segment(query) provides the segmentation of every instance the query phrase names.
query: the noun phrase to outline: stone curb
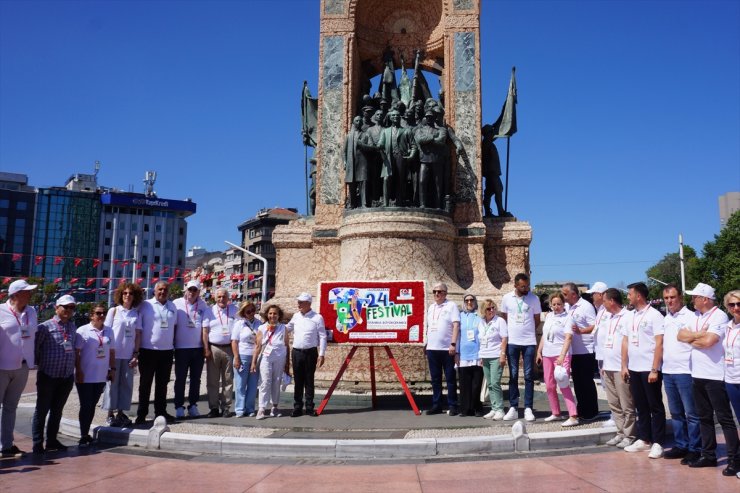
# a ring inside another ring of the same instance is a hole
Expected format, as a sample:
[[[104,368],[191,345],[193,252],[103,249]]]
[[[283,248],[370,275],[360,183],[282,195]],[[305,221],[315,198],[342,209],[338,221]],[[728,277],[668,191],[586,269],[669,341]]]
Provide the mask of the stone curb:
[[[505,435],[404,439],[287,439],[273,438],[243,438],[175,433],[165,430],[158,439],[159,446],[147,445],[150,438],[149,430],[127,429],[98,426],[93,431],[100,442],[113,445],[138,447],[171,452],[182,452],[250,458],[269,458],[378,459],[399,458],[412,459],[435,458],[454,456],[472,456],[520,452],[536,452],[560,449],[580,448],[602,445],[616,434],[616,427],[550,432],[527,433],[524,421],[517,421],[518,436]],[[64,435],[79,438],[79,422],[64,417],[61,422],[60,430]]]

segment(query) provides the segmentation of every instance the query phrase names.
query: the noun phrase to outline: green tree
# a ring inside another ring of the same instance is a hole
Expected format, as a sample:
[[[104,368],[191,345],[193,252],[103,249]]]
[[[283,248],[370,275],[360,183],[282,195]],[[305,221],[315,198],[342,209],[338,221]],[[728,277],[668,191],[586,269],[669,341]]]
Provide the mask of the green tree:
[[[651,278],[681,287],[680,261],[679,252],[667,253],[661,260],[646,271],[651,299],[658,299],[662,298],[662,293],[663,285]],[[697,281],[693,274],[695,272],[698,261],[696,250],[690,246],[684,245],[684,254],[686,281],[687,289],[694,286]]]
[[[702,256],[698,261],[692,274],[698,281],[709,284],[715,288],[718,302],[722,302],[722,297],[729,291],[740,288],[740,211],[736,211],[729,219],[726,225],[714,239],[703,246]]]
[[[169,285],[169,299],[174,300],[183,296],[183,289],[182,285],[178,282],[175,282]]]

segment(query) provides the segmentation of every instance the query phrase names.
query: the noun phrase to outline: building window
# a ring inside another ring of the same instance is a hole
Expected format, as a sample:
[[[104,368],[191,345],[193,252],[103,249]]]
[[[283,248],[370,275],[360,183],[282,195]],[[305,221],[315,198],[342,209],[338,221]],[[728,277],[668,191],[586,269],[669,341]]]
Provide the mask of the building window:
[[[181,227],[179,229],[179,234],[182,236],[184,233],[184,229],[185,228]]]
[[[144,224],[144,227],[143,228],[144,232],[149,232],[149,224]]]
[[[19,210],[27,210],[28,204],[27,202],[23,201],[18,201],[16,204],[16,209]]]
[[[110,259],[110,254],[106,253],[105,252],[103,259],[105,261],[109,261]]]
[[[132,231],[136,231],[138,227],[138,223],[136,222],[132,222],[131,225],[131,229]]]
[[[104,245],[106,246],[110,246],[111,244],[111,238],[107,238],[107,236],[104,240]]]
[[[124,221],[121,221],[119,224],[119,229],[125,229],[126,225]]]
[[[154,259],[154,263],[160,263],[160,256],[155,256]]]
[[[143,247],[149,247],[149,240],[145,238],[144,240],[143,238]]]
[[[102,276],[105,278],[106,277],[108,277],[109,271],[110,270],[104,269],[102,272]]]
[[[106,221],[105,225],[105,229],[108,230],[112,229],[112,225],[111,221]]]
[[[155,240],[155,248],[159,249],[160,247],[161,249],[161,241],[159,240]]]
[[[144,262],[144,263],[148,262],[148,257],[147,255],[143,255],[142,258],[142,262]]]
[[[162,228],[161,225],[157,224],[159,225],[155,225],[155,232],[160,233]]]

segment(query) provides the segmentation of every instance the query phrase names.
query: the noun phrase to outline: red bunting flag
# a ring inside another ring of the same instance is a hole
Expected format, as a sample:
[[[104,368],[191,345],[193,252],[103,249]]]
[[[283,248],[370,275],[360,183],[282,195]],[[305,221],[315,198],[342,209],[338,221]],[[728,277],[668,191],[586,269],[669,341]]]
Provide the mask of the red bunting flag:
[[[38,265],[43,261],[44,257],[45,256],[36,256],[34,261],[35,265]]]
[[[157,266],[157,264],[152,264],[154,263],[150,264],[150,268],[152,271],[156,270]]]
[[[175,269],[174,274],[175,278],[176,277],[179,275],[180,271],[180,269]]]
[[[59,256],[55,256],[54,259],[54,265],[57,265],[63,262],[63,257]]]
[[[3,284],[7,284],[10,283],[11,279],[11,277],[4,277],[2,282]]]
[[[13,262],[20,261],[22,258],[22,254],[17,253],[13,253],[12,256],[12,260]]]
[[[169,269],[169,266],[166,266],[166,265],[162,267],[161,272],[163,274],[167,273]]]
[[[93,278],[88,278],[85,285],[88,287],[92,285],[95,281],[97,279]]]
[[[6,293],[2,292],[4,293],[0,293],[0,300],[4,299],[6,295]]]
[[[253,281],[255,277],[254,275],[249,275],[248,277],[248,281]]]
[[[97,268],[100,265],[101,261],[100,259],[96,258],[94,259],[92,264],[93,268]]]
[[[124,268],[128,266],[130,262],[128,260],[124,260],[123,262],[122,260],[122,265]]]
[[[139,270],[142,268],[143,264],[140,262],[139,261],[136,265],[136,269]]]
[[[168,284],[169,283],[171,283],[175,281],[175,276],[172,276],[167,279]]]
[[[136,284],[141,284],[143,281],[145,279],[141,277],[136,279]]]
[[[182,273],[183,277],[189,276],[188,275],[190,272],[190,270],[186,269],[182,271]]]
[[[150,284],[154,284],[158,282],[159,281],[159,277],[155,277],[153,278],[152,278],[150,282],[152,283]]]
[[[113,262],[114,265],[116,265],[120,262],[119,261],[118,259],[114,259]]]
[[[201,275],[200,278],[200,282],[204,282],[207,279],[205,275]]]
[[[109,285],[109,284],[111,280],[110,278],[104,278],[102,282],[102,285],[105,286]]]
[[[220,281],[224,279],[225,278],[225,274],[222,272],[218,274],[217,279]]]
[[[53,282],[55,284],[59,284],[62,280],[62,278],[60,277],[56,278],[55,278]]]
[[[76,267],[79,266],[83,259],[78,257],[74,259],[74,264]]]
[[[77,283],[79,280],[79,278],[75,278],[77,277],[70,279],[69,283],[70,285],[73,284]]]

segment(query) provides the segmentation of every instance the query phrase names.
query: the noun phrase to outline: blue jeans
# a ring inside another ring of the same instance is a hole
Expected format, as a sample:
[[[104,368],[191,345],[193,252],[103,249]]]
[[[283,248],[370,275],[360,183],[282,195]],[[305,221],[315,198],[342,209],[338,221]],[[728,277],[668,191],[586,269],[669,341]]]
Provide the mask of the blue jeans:
[[[533,373],[536,350],[536,345],[525,346],[509,344],[507,347],[507,356],[509,372],[509,401],[511,407],[517,408],[519,403],[519,395],[518,381],[519,363],[520,357],[523,357],[525,388],[524,400],[525,402],[525,408],[533,408],[534,388],[534,378]]]
[[[740,384],[736,384],[724,382],[730,402],[735,414],[736,419],[740,421]]]
[[[189,371],[190,377],[190,385],[188,399],[190,405],[196,405],[200,396],[200,385],[204,362],[204,353],[202,348],[186,348],[182,349],[175,349],[175,369],[174,402],[175,408],[184,407],[186,379]]]
[[[694,399],[692,378],[690,374],[663,374],[664,389],[667,396],[669,410],[671,415],[674,441],[674,447],[683,449],[698,453],[701,453],[701,438],[699,417],[696,412]]]
[[[257,392],[259,371],[249,372],[250,365],[252,360],[252,355],[241,354],[239,355],[242,365],[239,370],[234,371],[235,409],[237,416],[244,414],[250,414],[255,412],[255,401]]]
[[[444,369],[445,378],[447,385],[447,402],[450,409],[458,407],[456,374],[454,366],[454,357],[446,350],[426,350],[427,355],[433,393],[432,400],[432,409],[441,409],[442,383],[442,373]]]

